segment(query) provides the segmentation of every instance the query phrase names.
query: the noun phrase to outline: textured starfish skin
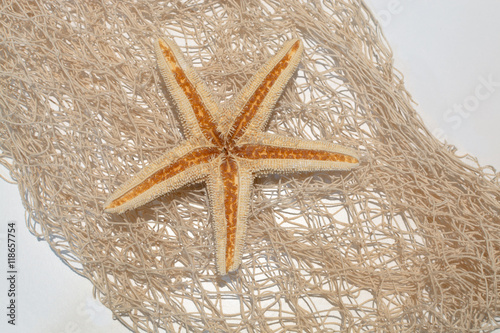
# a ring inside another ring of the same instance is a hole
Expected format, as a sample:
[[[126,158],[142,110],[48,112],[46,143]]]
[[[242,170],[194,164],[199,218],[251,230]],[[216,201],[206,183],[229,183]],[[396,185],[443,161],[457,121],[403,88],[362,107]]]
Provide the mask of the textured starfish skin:
[[[186,61],[178,48],[172,41],[160,39],[156,45],[156,51],[159,67],[164,80],[178,107],[187,139],[149,165],[114,192],[105,203],[105,212],[118,213],[139,207],[159,196],[196,182],[206,182],[216,238],[216,256],[218,273],[223,275],[238,268],[241,261],[250,202],[251,187],[256,176],[268,173],[283,173],[326,170],[346,170],[357,166],[359,162],[356,152],[350,149],[323,141],[312,141],[264,133],[263,129],[279,96],[298,65],[303,48],[299,40],[291,40],[255,74],[237,96],[230,110],[221,109],[195,71]]]

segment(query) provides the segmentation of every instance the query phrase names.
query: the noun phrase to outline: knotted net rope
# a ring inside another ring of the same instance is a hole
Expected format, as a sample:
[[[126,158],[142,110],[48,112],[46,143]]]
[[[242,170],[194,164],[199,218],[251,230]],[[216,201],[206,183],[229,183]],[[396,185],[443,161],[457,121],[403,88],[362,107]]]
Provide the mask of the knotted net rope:
[[[26,223],[33,234],[45,240],[63,261],[94,284],[96,297],[132,330],[142,332],[324,332],[345,331],[476,332],[498,327],[500,247],[500,186],[494,169],[477,165],[473,157],[457,157],[453,147],[442,144],[431,135],[415,111],[400,74],[393,68],[391,51],[370,11],[361,0],[313,1],[298,0],[226,1],[20,1],[4,1],[0,6],[0,161],[17,183],[29,217]],[[205,185],[191,185],[122,215],[104,213],[102,205],[108,195],[147,164],[183,140],[176,108],[160,77],[153,48],[158,37],[173,38],[223,105],[290,38],[300,38],[306,47],[299,68],[281,96],[266,131],[273,133],[332,142],[359,149],[362,159],[360,167],[351,172],[321,172],[260,177],[255,183],[242,266],[234,275],[217,276],[215,264],[215,243]]]

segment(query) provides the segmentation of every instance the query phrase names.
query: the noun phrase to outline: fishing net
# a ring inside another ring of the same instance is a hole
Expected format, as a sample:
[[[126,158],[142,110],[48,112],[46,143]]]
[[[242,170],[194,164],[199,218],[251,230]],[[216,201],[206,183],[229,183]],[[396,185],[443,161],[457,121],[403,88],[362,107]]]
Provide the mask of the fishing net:
[[[64,262],[94,284],[96,297],[126,326],[137,332],[323,332],[346,331],[476,332],[498,327],[500,248],[500,190],[498,176],[493,168],[480,167],[471,156],[457,157],[452,146],[443,145],[428,132],[414,108],[401,76],[393,67],[392,54],[373,16],[361,0],[313,1],[296,0],[230,1],[4,1],[0,6],[0,160],[17,184],[28,215],[27,225],[33,234],[44,239]],[[253,73],[291,38],[300,38],[306,47],[297,72],[283,91],[266,131],[283,135],[332,142],[359,149],[361,165],[352,171],[268,175],[257,179],[253,188],[246,242],[241,268],[233,274],[218,276],[215,264],[215,242],[205,185],[193,184],[124,214],[104,214],[103,203],[111,193],[150,162],[183,140],[178,114],[158,71],[153,45],[160,37],[173,38],[222,105],[240,90]]]

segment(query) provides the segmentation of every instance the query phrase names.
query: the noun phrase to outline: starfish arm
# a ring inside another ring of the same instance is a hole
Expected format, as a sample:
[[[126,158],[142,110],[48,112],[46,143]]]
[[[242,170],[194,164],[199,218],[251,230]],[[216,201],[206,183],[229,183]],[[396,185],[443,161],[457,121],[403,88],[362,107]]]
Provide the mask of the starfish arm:
[[[214,116],[219,116],[219,108],[217,103],[213,99],[211,94],[194,69],[187,62],[176,44],[169,40],[159,39],[155,49],[160,70],[167,87],[176,103],[184,126],[193,136],[200,137],[204,137],[209,141],[219,145],[222,141],[221,133],[217,129],[217,123],[214,119]]]
[[[212,162],[214,158],[219,152],[217,148],[195,145],[190,141],[185,141],[183,144],[169,151],[157,160],[149,165],[123,185],[110,196],[104,205],[106,212],[113,213],[121,213],[127,210],[136,208],[143,205],[159,196],[179,188],[189,183],[200,181],[206,178],[209,174]]]
[[[213,170],[208,182],[208,189],[212,210],[215,227],[217,267],[220,274],[222,275],[235,270],[240,266],[248,216],[251,188],[253,181],[253,176],[249,170],[242,169],[237,159],[231,157],[222,159],[221,160],[219,167]]]
[[[247,165],[254,173],[258,174],[278,172],[314,171],[325,170],[348,170],[359,165],[359,159],[358,155],[354,150],[335,144],[323,141],[314,141],[306,140],[290,137],[262,133],[254,135],[252,140],[235,147],[234,151],[235,155],[242,159],[246,160]]]
[[[248,131],[258,131],[263,129],[277,100],[280,96],[285,86],[293,74],[299,62],[303,49],[302,42],[296,38],[285,43],[281,50],[264,65],[249,81],[236,98],[233,108],[238,111],[232,116],[235,118],[227,136],[233,140],[237,140]]]

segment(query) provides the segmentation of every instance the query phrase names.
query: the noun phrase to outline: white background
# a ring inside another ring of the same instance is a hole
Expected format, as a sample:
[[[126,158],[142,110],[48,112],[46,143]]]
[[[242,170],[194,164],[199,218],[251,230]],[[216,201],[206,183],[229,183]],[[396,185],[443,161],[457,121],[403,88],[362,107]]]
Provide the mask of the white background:
[[[500,167],[500,87],[500,2],[496,0],[418,0],[365,0],[379,18],[386,36],[394,52],[395,66],[405,75],[405,84],[417,103],[417,110],[430,130],[457,147],[462,152],[477,156],[481,165],[489,164]],[[65,333],[90,332],[129,332],[119,322],[112,320],[111,312],[93,299],[91,283],[75,273],[60,261],[45,242],[39,242],[26,230],[24,212],[17,187],[0,180],[0,309],[0,332],[15,332]],[[6,233],[8,221],[15,221],[17,225],[17,315],[15,328],[7,324],[6,310],[7,302]],[[484,84],[485,79],[497,83],[492,88]],[[457,111],[461,104],[463,108],[462,114]]]

